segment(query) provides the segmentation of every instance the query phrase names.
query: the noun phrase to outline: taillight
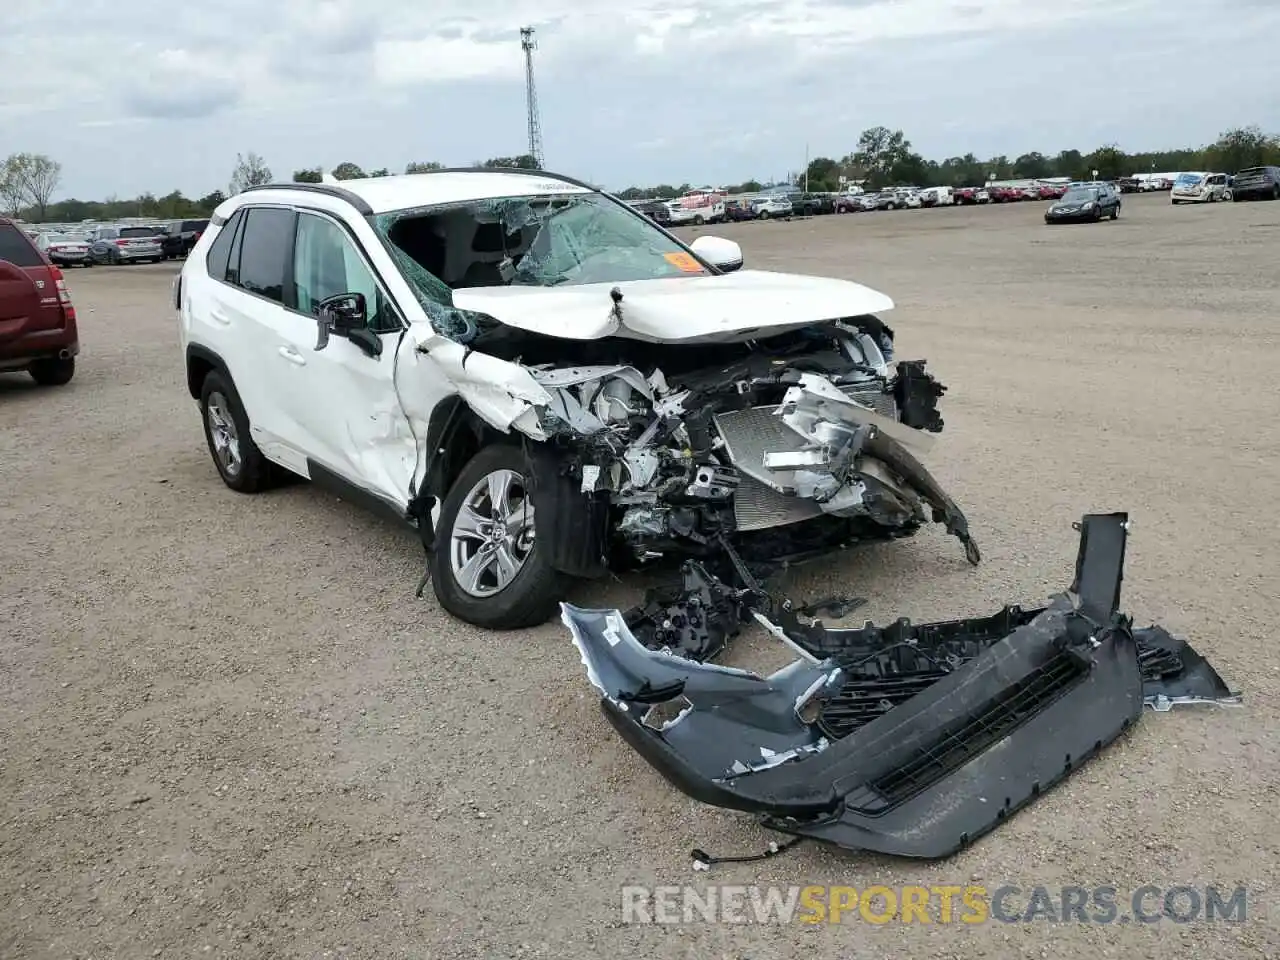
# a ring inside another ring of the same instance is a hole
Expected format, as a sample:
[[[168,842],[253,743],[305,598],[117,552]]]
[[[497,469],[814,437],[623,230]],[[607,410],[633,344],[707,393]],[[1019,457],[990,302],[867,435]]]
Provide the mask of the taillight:
[[[128,245],[128,240],[124,238],[119,238],[114,241],[115,245],[122,247]]]
[[[66,285],[63,273],[57,266],[51,266],[50,271],[55,283],[55,288],[57,292],[59,303],[68,319],[74,321],[76,317],[75,309],[72,303],[70,295]]]
[[[193,244],[199,242],[202,235],[202,231],[199,231],[194,234],[193,240]]]

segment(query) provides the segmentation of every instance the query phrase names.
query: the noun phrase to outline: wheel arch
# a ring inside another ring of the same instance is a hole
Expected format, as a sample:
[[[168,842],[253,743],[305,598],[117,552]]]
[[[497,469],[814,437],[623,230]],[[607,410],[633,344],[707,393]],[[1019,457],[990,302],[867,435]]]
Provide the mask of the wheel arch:
[[[190,395],[194,399],[199,400],[203,383],[210,372],[216,371],[223,375],[234,390],[235,383],[225,362],[216,352],[202,345],[193,343],[188,345],[186,352],[186,367],[187,383]]]

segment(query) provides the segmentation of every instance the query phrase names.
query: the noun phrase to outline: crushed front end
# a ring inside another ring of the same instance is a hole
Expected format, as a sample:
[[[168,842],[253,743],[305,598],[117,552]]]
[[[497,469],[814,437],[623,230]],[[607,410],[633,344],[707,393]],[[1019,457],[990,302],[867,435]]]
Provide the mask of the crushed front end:
[[[892,361],[892,331],[876,317],[867,316],[809,326],[752,342],[690,346],[627,343],[607,363],[530,365],[531,375],[554,399],[540,414],[540,432],[547,442],[531,446],[530,469],[542,512],[580,516],[584,499],[593,519],[587,535],[604,568],[618,565],[605,559],[619,543],[637,561],[665,555],[723,558],[723,543],[732,542],[748,564],[765,566],[817,556],[853,542],[909,536],[931,519],[962,541],[968,559],[975,564],[981,559],[964,515],[919,460],[944,425],[936,406],[946,389],[925,371],[924,361]],[[563,537],[543,526],[554,562],[573,573],[584,574],[584,557],[559,557]]]
[[[1160,711],[1180,702],[1238,703],[1240,698],[1195,651],[1157,626],[1137,630],[1119,608],[1129,518],[1121,513],[1084,517],[1074,582],[1042,609],[1007,608],[991,616],[918,626],[902,620],[886,628],[829,629],[786,602],[774,602],[755,584],[732,588],[690,561],[683,585],[627,613],[562,606],[563,617],[614,728],[676,787],[704,803],[759,814],[772,829],[852,848],[920,858],[941,858],[969,844],[1061,780],[1137,722],[1145,703]],[[710,662],[749,619],[757,621],[798,655],[795,661],[768,677]]]

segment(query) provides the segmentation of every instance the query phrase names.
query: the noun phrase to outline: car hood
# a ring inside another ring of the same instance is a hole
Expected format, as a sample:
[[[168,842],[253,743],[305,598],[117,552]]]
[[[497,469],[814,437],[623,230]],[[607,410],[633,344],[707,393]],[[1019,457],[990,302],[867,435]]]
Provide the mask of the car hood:
[[[516,286],[462,289],[454,292],[455,307],[488,314],[505,325],[560,338],[587,340],[613,336],[657,342],[683,343],[744,341],[828,320],[880,313],[893,309],[893,301],[885,294],[851,281],[765,271],[740,271],[728,274],[555,287]],[[615,288],[623,295],[617,310],[610,294]]]

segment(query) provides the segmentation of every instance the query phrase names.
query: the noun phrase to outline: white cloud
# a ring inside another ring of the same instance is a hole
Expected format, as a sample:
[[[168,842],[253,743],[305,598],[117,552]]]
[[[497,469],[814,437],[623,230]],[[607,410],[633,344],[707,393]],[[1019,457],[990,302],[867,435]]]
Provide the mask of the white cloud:
[[[196,194],[224,184],[237,152],[256,150],[285,177],[295,168],[352,160],[370,168],[431,159],[460,164],[526,149],[520,26],[537,27],[537,70],[546,151],[551,165],[616,187],[635,181],[724,181],[799,168],[807,140],[813,155],[848,153],[863,126],[899,126],[927,156],[1045,152],[1115,140],[1134,149],[1203,142],[1228,126],[1254,122],[1280,129],[1280,105],[1272,93],[1272,41],[1280,32],[1280,6],[1256,0],[1226,0],[1229,9],[1206,19],[1202,0],[609,0],[436,0],[421,6],[383,0],[129,0],[45,0],[8,5],[0,38],[6,85],[0,110],[0,142],[62,159],[66,191],[86,196],[180,188]]]

